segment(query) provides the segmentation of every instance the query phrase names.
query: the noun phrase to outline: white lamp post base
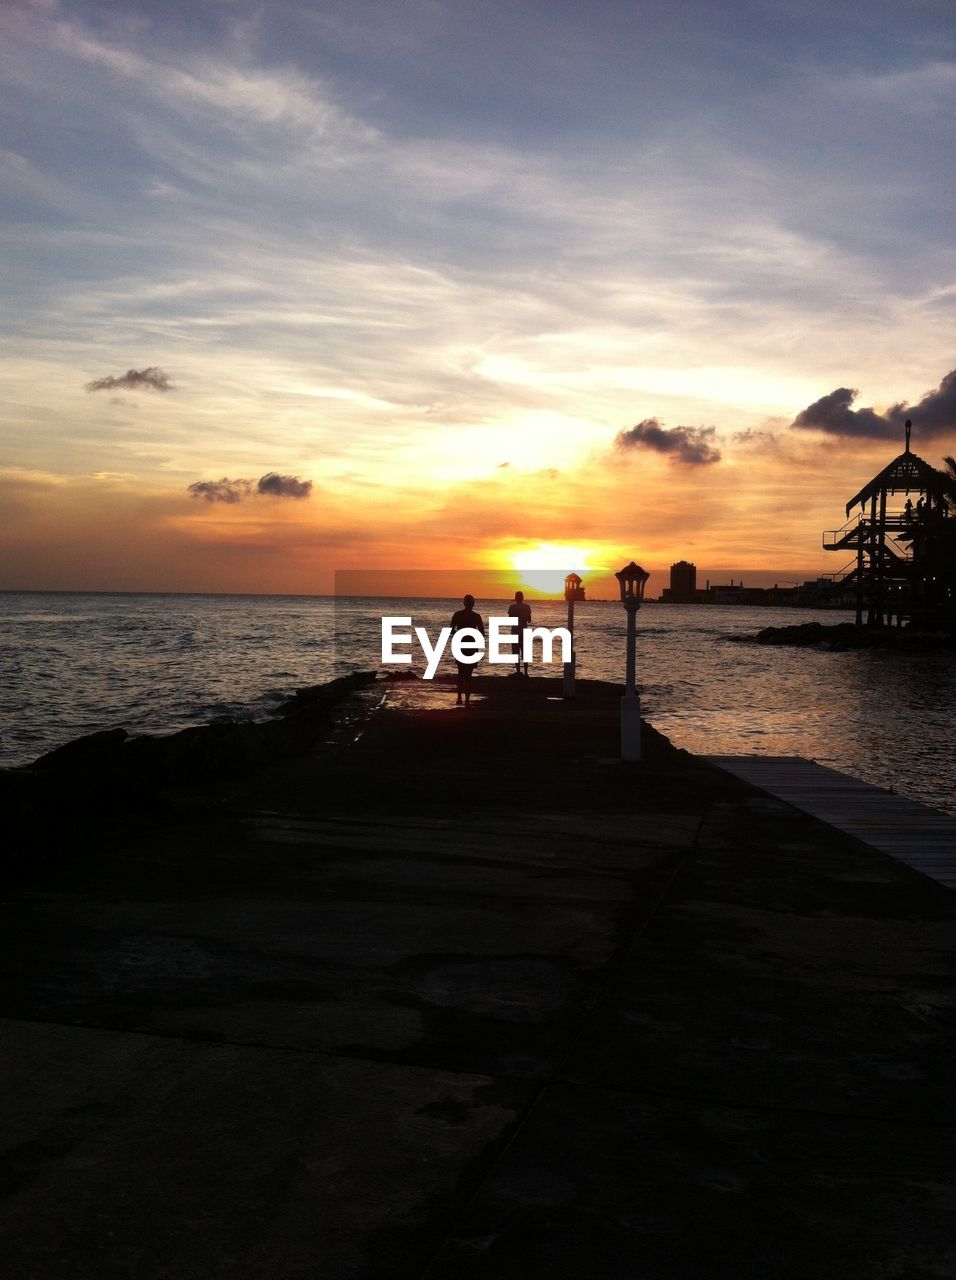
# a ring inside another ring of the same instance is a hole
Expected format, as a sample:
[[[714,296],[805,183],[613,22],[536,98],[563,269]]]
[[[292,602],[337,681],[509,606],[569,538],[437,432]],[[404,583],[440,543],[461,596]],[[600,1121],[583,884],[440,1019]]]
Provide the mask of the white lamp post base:
[[[566,700],[574,698],[575,692],[576,654],[572,653],[572,660],[563,664],[563,696]]]
[[[641,758],[641,713],[639,697],[635,694],[622,696],[620,715],[621,737],[621,758],[627,762],[639,762]]]

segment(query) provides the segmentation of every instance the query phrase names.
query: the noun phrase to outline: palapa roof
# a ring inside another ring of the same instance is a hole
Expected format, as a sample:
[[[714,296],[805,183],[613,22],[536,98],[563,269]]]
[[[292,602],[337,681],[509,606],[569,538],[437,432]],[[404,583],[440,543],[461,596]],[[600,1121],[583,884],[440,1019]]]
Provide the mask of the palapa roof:
[[[943,474],[917,455],[911,452],[908,448],[891,462],[846,504],[847,517],[856,505],[864,503],[880,492],[903,492],[916,491],[937,494],[946,493],[947,481]]]

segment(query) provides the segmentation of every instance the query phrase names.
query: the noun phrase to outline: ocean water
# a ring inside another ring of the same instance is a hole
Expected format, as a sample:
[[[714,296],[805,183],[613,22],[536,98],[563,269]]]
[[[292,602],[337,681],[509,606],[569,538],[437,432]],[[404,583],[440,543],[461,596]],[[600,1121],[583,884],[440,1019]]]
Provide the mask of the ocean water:
[[[268,716],[290,691],[349,671],[379,669],[382,614],[410,617],[433,635],[448,619],[457,602],[428,600],[62,593],[0,593],[0,765],[20,765],[81,734],[121,725],[133,733],[170,731],[220,718]],[[850,614],[738,607],[647,605],[638,614],[637,672],[645,715],[676,744],[701,754],[799,754],[956,814],[956,662],[949,652],[829,651],[743,644],[734,640],[770,625],[848,620]],[[623,680],[625,615],[618,603],[594,601],[576,605],[575,643],[579,676]],[[565,624],[565,605],[534,604],[534,624],[552,627]],[[478,602],[484,616],[506,612],[506,603]],[[479,668],[506,677],[507,667]],[[441,670],[454,670],[446,657]]]

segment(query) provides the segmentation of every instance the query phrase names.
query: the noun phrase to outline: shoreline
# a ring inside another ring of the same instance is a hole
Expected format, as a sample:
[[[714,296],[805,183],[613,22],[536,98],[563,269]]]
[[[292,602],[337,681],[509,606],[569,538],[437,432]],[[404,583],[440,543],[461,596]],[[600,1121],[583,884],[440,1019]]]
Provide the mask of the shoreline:
[[[930,631],[904,628],[858,626],[854,623],[825,624],[814,621],[785,627],[767,627],[753,635],[728,637],[735,643],[755,643],[763,645],[791,645],[803,647],[821,647],[836,651],[860,649],[881,649],[902,652],[918,652],[932,650],[950,650],[956,652],[956,635],[943,629]]]

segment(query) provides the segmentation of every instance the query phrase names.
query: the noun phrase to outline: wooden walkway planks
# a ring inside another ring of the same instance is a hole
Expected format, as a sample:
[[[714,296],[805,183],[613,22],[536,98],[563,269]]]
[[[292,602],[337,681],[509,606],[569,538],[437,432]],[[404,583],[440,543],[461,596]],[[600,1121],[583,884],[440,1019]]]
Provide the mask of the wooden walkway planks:
[[[709,762],[809,814],[912,867],[949,888],[956,888],[956,818],[894,793],[888,792],[815,762],[798,757],[742,756],[707,756]]]

